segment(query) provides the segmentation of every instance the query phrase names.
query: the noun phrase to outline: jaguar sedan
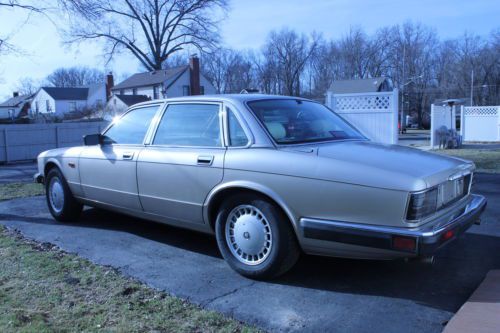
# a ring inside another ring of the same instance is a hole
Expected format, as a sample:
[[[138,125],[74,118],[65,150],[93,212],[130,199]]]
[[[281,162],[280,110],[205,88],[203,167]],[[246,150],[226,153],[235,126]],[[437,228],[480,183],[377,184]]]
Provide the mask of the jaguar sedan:
[[[471,193],[474,163],[399,146],[373,143],[347,122],[322,104],[301,98],[259,95],[219,95],[215,96],[196,96],[147,102],[132,107],[100,134],[86,135],[83,146],[45,151],[38,156],[38,172],[34,179],[45,184],[48,208],[57,221],[72,221],[78,218],[84,205],[104,208],[144,219],[204,232],[215,234],[220,252],[230,266],[242,275],[259,279],[275,277],[289,270],[302,252],[319,255],[366,259],[427,258],[461,234],[478,219],[487,204],[485,198]]]

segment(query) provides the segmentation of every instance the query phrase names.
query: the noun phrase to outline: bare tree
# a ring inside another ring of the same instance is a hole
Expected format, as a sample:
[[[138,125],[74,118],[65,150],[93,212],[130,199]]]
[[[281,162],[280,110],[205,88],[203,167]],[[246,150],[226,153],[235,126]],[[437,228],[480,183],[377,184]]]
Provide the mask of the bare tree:
[[[48,75],[46,79],[49,84],[56,87],[76,87],[83,86],[95,83],[100,83],[104,82],[104,73],[96,69],[85,67],[73,67],[69,68],[62,68],[56,69],[52,74]]]
[[[264,51],[267,60],[271,61],[275,59],[277,63],[272,65],[278,70],[276,78],[283,82],[283,94],[299,96],[301,91],[300,82],[301,76],[305,67],[306,63],[315,51],[318,45],[319,36],[313,34],[310,39],[304,35],[298,35],[295,31],[287,29],[283,29],[280,31],[272,31],[269,36],[267,42],[264,47]]]
[[[108,61],[118,52],[125,50],[134,55],[147,70],[157,70],[162,68],[165,61],[176,52],[191,47],[201,50],[206,50],[212,48],[218,43],[219,37],[216,10],[225,10],[227,6],[227,0],[83,0],[65,0],[66,7],[78,20],[69,31],[69,42],[75,42],[93,40],[102,40],[106,42],[105,51]]]
[[[20,95],[31,95],[35,93],[38,89],[40,87],[40,83],[33,79],[29,77],[25,77],[20,79],[19,80],[15,87],[15,91],[19,92]]]
[[[24,25],[28,21],[32,13],[42,13],[47,9],[41,6],[43,1],[34,2],[27,0],[23,1],[15,0],[0,0],[0,11],[8,9],[15,9],[25,11],[28,15],[24,21]],[[10,42],[10,40],[16,31],[12,31],[4,35],[0,36],[0,54],[5,53],[15,52],[19,52],[18,48]]]

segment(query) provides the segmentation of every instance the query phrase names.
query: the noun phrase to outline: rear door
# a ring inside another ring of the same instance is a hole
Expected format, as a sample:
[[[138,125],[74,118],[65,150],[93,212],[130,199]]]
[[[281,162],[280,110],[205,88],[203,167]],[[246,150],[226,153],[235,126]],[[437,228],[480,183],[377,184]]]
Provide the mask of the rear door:
[[[138,195],[136,172],[139,153],[144,147],[144,140],[149,130],[150,125],[159,109],[160,104],[155,104],[132,109],[109,127],[103,134],[107,137],[105,144],[86,147],[80,156],[79,162],[80,174],[82,189],[86,198],[92,200],[115,206],[136,210],[142,210]]]
[[[223,163],[226,150],[224,144],[222,125],[222,103],[196,102],[188,103],[169,103],[166,108],[159,122],[158,127],[149,145],[142,151],[138,159],[137,174],[139,197],[145,212],[165,217],[170,220],[186,223],[203,223],[202,207],[205,199],[212,188],[222,181],[223,175]]]

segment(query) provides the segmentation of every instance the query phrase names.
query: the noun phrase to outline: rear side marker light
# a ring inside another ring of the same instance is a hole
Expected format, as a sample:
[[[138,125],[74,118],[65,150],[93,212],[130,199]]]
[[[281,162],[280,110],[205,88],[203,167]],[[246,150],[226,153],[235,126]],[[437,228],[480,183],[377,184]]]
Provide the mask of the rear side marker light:
[[[409,252],[416,252],[416,238],[397,236],[393,236],[392,239],[392,246],[394,249]]]
[[[441,238],[443,242],[448,240],[454,237],[455,234],[453,230],[449,230],[445,232],[441,237]]]

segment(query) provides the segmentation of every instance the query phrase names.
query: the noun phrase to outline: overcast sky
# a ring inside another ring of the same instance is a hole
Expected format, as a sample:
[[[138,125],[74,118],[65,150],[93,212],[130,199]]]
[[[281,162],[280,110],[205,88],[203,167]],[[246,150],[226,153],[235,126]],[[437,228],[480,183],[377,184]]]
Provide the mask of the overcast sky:
[[[367,33],[371,33],[384,26],[402,23],[409,20],[422,23],[435,28],[441,38],[449,38],[458,37],[466,31],[486,36],[494,29],[500,27],[500,0],[326,0],[232,0],[230,11],[221,26],[222,37],[227,46],[240,49],[260,47],[265,41],[268,31],[286,26],[305,33],[314,31],[321,32],[326,38],[338,38],[345,34],[351,26],[363,27]],[[0,35],[13,33],[12,42],[23,49],[27,55],[9,55],[0,57],[0,101],[11,94],[20,78],[27,77],[42,79],[58,67],[84,65],[112,71],[120,79],[139,70],[138,62],[128,55],[121,55],[105,68],[98,45],[87,44],[70,48],[62,45],[56,27],[42,16],[31,17],[27,24],[16,32],[16,28],[27,18],[22,12],[1,10],[0,15]]]

